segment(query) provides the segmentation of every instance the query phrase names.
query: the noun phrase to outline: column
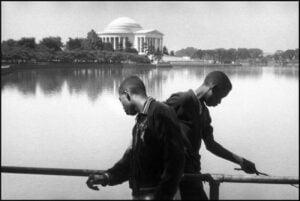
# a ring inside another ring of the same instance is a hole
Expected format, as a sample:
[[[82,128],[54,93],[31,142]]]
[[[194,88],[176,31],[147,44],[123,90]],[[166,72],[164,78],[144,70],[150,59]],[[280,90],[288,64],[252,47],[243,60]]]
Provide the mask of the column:
[[[118,50],[118,37],[115,37],[115,50]]]
[[[115,38],[111,37],[111,43],[113,50],[114,48],[114,39]]]
[[[146,40],[147,42],[147,46],[146,46],[148,50],[149,44],[150,41],[148,37],[145,37]],[[144,52],[146,52],[145,49]],[[145,48],[146,49],[146,48]]]
[[[153,38],[151,36],[150,40],[150,44],[152,44],[149,46],[153,47]]]
[[[155,48],[155,42],[153,37],[152,40],[152,47]]]
[[[119,37],[115,37],[116,43],[116,50],[120,49],[119,48]]]
[[[138,52],[141,52],[141,47],[140,42],[141,44],[140,37],[137,37],[137,40]]]
[[[153,49],[154,47],[154,38],[151,38],[152,44]]]
[[[158,46],[161,51],[161,38],[159,38],[159,41]]]
[[[126,37],[123,37],[123,48],[125,51],[126,47]]]
[[[119,37],[120,50],[122,46],[122,50],[124,50],[123,41],[123,37]]]
[[[142,52],[143,45],[142,44],[142,37],[138,37],[140,38],[140,46],[139,44],[140,48],[140,52]]]
[[[142,37],[142,48],[141,52],[144,52],[144,47],[145,37]]]
[[[116,51],[117,47],[117,37],[114,37],[114,48]]]

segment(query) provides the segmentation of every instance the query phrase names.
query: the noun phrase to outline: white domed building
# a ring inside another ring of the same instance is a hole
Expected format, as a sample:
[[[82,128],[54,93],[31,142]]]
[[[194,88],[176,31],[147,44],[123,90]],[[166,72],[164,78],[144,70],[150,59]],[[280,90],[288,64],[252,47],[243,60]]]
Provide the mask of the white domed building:
[[[146,54],[146,47],[152,46],[156,49],[162,50],[163,44],[163,34],[155,29],[148,29],[146,30],[141,27],[142,26],[132,19],[127,17],[121,17],[112,21],[103,31],[98,33],[99,36],[103,42],[107,42],[112,43],[114,50],[120,50],[126,48],[126,41],[128,41],[133,45],[131,46],[137,50],[139,54]]]

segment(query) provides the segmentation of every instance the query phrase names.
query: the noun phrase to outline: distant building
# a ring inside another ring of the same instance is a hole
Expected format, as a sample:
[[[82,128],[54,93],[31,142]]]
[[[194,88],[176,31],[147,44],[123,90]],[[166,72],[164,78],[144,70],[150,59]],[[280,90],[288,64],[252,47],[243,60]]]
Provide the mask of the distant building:
[[[189,56],[185,56],[181,57],[175,56],[164,55],[162,59],[165,61],[193,61]]]
[[[103,31],[98,33],[99,37],[101,38],[103,42],[110,42],[113,46],[114,50],[120,50],[126,48],[126,40],[132,44],[132,48],[135,48],[139,54],[146,54],[146,47],[152,46],[156,49],[162,50],[163,44],[163,34],[155,29],[144,29],[136,22],[132,19],[127,17],[121,17],[112,21]]]

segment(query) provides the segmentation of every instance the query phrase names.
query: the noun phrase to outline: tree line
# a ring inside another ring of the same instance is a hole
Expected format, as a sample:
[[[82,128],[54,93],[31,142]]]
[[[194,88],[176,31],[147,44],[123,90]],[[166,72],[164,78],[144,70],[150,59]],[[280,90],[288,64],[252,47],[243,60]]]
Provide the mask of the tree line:
[[[205,50],[199,49],[193,47],[189,47],[175,52],[175,56],[187,56],[193,59],[209,60],[213,60],[214,62],[223,63],[227,63],[245,61],[253,61],[265,63],[272,60],[278,63],[282,62],[299,61],[299,48],[292,50],[294,49],[285,50],[287,51],[278,50],[273,54],[268,55],[264,55],[264,53],[261,49],[257,48],[239,48],[237,49],[233,48],[227,49],[221,48],[209,50]]]
[[[44,38],[37,44],[34,37],[24,37],[19,40],[10,39],[2,42],[1,45],[1,53],[2,63],[31,63],[48,62],[71,63],[119,63],[126,62],[147,63],[151,63],[148,57],[144,55],[139,55],[136,49],[132,48],[132,44],[128,41],[126,43],[126,48],[120,47],[118,51],[114,50],[111,43],[105,43],[100,39],[94,30],[92,30],[88,33],[86,38],[69,38],[65,45],[63,43],[60,37],[48,37]]]

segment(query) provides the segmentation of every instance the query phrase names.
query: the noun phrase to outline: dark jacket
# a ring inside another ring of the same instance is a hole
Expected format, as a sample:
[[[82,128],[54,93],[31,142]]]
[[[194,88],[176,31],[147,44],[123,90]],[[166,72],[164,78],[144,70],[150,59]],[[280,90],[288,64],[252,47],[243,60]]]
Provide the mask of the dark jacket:
[[[200,156],[199,151],[201,146],[201,142],[207,135],[212,135],[213,131],[211,124],[211,120],[208,108],[207,108],[203,102],[198,100],[195,94],[192,90],[187,90],[189,91],[176,93],[171,95],[165,102],[174,109],[180,122],[182,132],[185,137],[188,141],[185,145],[188,149],[188,155],[186,155],[186,161],[185,172],[199,172],[201,168],[200,163]]]
[[[115,185],[123,182],[129,180],[129,184],[133,191],[133,195],[139,193],[139,188],[146,187],[156,187],[155,194],[155,199],[172,199],[176,192],[181,178],[183,174],[184,162],[184,157],[182,140],[178,121],[174,112],[173,109],[164,104],[152,99],[148,109],[143,113],[138,114],[136,118],[136,123],[133,129],[133,136],[132,145],[126,151],[121,160],[116,163],[113,167],[107,170],[110,176],[109,185]]]

